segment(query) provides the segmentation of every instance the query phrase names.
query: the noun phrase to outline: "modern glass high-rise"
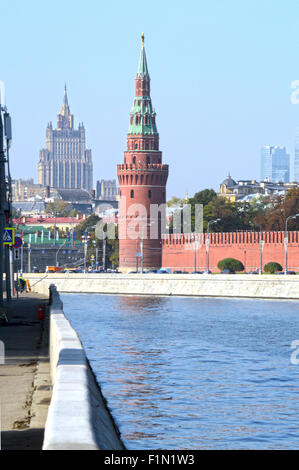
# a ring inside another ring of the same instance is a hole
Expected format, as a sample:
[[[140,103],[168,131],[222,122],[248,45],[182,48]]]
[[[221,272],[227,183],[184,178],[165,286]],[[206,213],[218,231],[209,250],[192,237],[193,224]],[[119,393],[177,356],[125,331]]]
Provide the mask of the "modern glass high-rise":
[[[267,180],[272,180],[272,154],[273,146],[263,146],[261,150],[261,179],[262,181]]]
[[[290,182],[290,155],[286,151],[286,147],[272,146],[263,146],[261,152],[261,179],[276,182]]]

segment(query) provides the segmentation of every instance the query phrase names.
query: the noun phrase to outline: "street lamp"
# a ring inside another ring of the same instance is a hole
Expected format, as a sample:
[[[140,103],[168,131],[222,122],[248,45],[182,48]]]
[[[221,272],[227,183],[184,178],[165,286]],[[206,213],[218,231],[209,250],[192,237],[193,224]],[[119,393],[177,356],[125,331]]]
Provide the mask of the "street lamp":
[[[150,222],[146,222],[145,224],[143,224],[141,232],[141,253],[140,251],[141,259],[141,274],[143,274],[143,270],[144,254],[144,230],[145,226],[146,228],[151,226],[156,222],[154,221]],[[138,245],[137,247],[137,252],[138,250]],[[137,258],[137,263],[138,261],[138,256]],[[138,268],[137,271],[138,273]],[[137,265],[138,267],[138,264]]]
[[[264,243],[265,243],[263,239],[262,227],[260,225],[260,265],[259,274],[261,275],[263,271],[262,263],[263,251]]]
[[[196,273],[196,263],[197,265],[196,255],[197,247],[198,235],[194,235],[194,273]]]
[[[90,236],[87,236],[86,234],[81,237],[82,238],[82,242],[84,245],[84,273],[86,273],[86,263],[87,251],[88,239],[90,239]]]
[[[98,251],[97,242],[98,241],[94,240],[92,242],[95,248],[95,266],[97,270],[98,260]]]
[[[299,217],[299,213],[292,216],[287,217],[285,224],[285,237],[284,241],[285,245],[285,275],[287,275],[287,257],[288,239],[288,233],[287,229],[288,221],[291,219],[297,219],[295,218]]]
[[[206,243],[207,261],[207,268],[206,270],[208,275],[209,271],[209,241],[210,243],[209,234],[209,226],[222,220],[219,218],[216,219],[208,222],[207,227],[207,236]]]
[[[58,258],[58,254],[61,249],[66,243],[67,239],[59,248],[56,253],[56,267],[59,267]]]

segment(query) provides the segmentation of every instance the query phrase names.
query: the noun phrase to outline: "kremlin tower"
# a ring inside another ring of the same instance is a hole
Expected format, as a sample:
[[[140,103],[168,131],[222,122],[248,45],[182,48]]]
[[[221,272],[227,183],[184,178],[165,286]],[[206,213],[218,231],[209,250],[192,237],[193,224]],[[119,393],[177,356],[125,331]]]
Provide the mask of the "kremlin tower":
[[[162,153],[159,149],[159,136],[156,125],[156,114],[151,102],[150,91],[150,78],[148,70],[144,45],[144,36],[142,33],[142,45],[136,79],[136,89],[134,103],[130,113],[130,123],[127,138],[127,149],[124,153],[124,164],[117,165],[117,171],[120,189],[119,220],[119,268],[121,272],[125,272],[146,269],[159,269],[161,265],[162,252],[161,233],[165,219],[166,185],[168,174],[168,165],[162,164]]]

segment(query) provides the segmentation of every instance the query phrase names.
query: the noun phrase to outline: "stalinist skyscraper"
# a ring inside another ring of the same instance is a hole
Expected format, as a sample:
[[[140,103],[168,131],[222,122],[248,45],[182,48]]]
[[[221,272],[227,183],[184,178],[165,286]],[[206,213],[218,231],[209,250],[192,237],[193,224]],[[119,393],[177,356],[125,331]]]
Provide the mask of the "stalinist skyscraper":
[[[66,86],[65,85],[63,102],[60,113],[57,116],[57,129],[52,129],[52,122],[48,123],[46,130],[46,148],[40,151],[40,158],[38,168],[38,180],[39,184],[56,188],[68,188],[77,189],[82,188],[90,191],[93,187],[93,172],[91,150],[85,148],[85,129],[83,123],[79,124],[78,129],[74,129],[74,123],[73,116],[70,112],[70,108],[68,102]]]

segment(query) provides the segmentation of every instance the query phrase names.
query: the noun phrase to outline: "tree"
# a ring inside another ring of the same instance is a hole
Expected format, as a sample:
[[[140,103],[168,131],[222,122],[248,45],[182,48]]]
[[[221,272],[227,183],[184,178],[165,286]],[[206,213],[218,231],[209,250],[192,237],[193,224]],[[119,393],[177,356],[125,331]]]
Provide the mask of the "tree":
[[[54,216],[57,216],[64,217],[68,216],[71,210],[71,204],[65,201],[61,200],[56,200],[53,202],[51,202],[46,205],[45,211],[49,213]]]
[[[179,198],[175,196],[171,196],[173,197],[167,202],[167,206],[169,207],[174,206],[183,206],[186,202],[186,200]]]
[[[204,206],[211,202],[213,200],[217,198],[217,193],[212,189],[205,189],[203,190],[198,192],[194,194],[193,198],[190,198],[189,202],[193,205],[197,204],[201,204]]]
[[[291,188],[286,194],[285,196],[279,195],[271,196],[265,199],[265,205],[264,210],[262,214],[259,218],[259,220],[263,226],[266,231],[285,231],[285,222],[288,217],[295,214],[299,213],[299,188]],[[290,219],[288,226],[288,230],[299,230],[299,218],[295,219]]]
[[[283,270],[282,266],[279,263],[275,262],[268,262],[264,267],[264,272],[268,273],[273,274],[277,272],[281,272]]]
[[[238,272],[244,271],[244,266],[242,262],[236,259],[232,258],[226,258],[218,262],[218,267],[221,271],[225,269]]]
[[[77,239],[81,238],[83,234],[87,232],[92,233],[94,233],[95,228],[96,224],[100,221],[100,218],[94,214],[93,214],[79,224],[77,226],[75,232],[76,230],[76,237]]]

